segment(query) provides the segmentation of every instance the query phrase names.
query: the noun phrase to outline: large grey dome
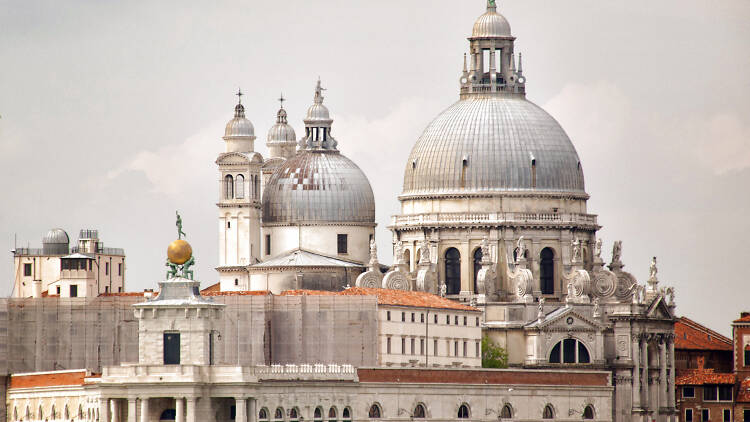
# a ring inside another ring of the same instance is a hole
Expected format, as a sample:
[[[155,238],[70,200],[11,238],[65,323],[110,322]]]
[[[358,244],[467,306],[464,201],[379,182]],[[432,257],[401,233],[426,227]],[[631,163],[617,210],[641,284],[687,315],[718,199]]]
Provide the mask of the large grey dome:
[[[495,96],[489,97],[475,96],[458,101],[437,117],[426,129],[413,148],[405,171],[403,195],[414,195],[482,193],[517,191],[531,191],[585,194],[583,174],[577,152],[569,138],[555,119],[539,107],[521,96]]]
[[[267,184],[262,198],[263,216],[263,223],[290,223],[294,224],[321,223],[360,223],[375,224],[375,204],[373,192],[366,176],[353,162],[335,150],[303,150],[294,157],[288,160],[274,172]]]
[[[42,243],[43,249],[43,253],[49,255],[65,255],[69,253],[69,236],[62,228],[55,228],[48,231],[43,238]]]
[[[512,37],[510,25],[504,16],[496,12],[495,8],[490,7],[487,12],[479,17],[473,27],[472,36],[474,38]]]

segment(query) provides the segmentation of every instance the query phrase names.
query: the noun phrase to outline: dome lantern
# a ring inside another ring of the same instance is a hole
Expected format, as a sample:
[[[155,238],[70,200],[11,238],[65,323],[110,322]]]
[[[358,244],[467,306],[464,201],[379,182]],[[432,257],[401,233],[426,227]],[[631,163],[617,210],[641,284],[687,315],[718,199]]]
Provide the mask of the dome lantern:
[[[239,89],[237,95],[239,99],[235,109],[234,118],[227,123],[225,127],[225,133],[223,138],[226,144],[226,152],[250,152],[254,151],[254,141],[256,138],[254,134],[254,126],[245,116],[245,109],[241,102],[241,98],[244,94]]]
[[[277,113],[276,124],[269,130],[266,144],[269,149],[270,157],[290,158],[294,156],[297,144],[296,139],[296,134],[292,126],[288,124],[288,116],[286,111],[283,106],[285,99],[282,94],[279,100],[281,104],[280,108]]]
[[[322,94],[325,89],[322,88],[320,79],[318,79],[314,96],[314,103],[309,107],[304,121],[305,125],[305,136],[299,142],[300,149],[313,149],[336,150],[337,142],[331,134],[331,128],[333,120],[330,117],[329,111],[323,103],[324,98]]]

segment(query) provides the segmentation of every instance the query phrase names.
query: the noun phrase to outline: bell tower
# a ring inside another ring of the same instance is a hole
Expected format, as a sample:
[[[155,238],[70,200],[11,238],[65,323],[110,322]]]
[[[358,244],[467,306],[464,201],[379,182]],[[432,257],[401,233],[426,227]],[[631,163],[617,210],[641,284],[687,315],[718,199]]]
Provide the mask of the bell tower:
[[[241,102],[242,92],[238,91],[238,103],[235,107],[234,118],[227,123],[223,139],[225,143],[225,152],[221,153],[216,161],[219,172],[219,200],[217,204],[219,225],[219,270],[222,290],[244,290],[248,288],[248,277],[247,266],[257,262],[260,254],[261,171],[263,164],[263,157],[254,150],[255,135],[253,125],[245,116],[245,109]]]

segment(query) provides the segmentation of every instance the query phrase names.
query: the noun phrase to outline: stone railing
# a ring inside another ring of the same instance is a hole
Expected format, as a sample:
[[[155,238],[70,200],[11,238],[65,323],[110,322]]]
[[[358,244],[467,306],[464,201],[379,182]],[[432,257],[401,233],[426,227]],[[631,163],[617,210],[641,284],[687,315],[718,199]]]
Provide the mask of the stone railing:
[[[259,379],[332,379],[355,380],[357,373],[356,369],[352,365],[326,364],[287,364],[285,365],[275,364],[270,366],[258,366],[254,367],[254,371]]]
[[[392,216],[391,225],[397,228],[403,228],[411,226],[437,226],[455,224],[507,225],[520,224],[543,224],[562,225],[566,224],[597,225],[597,216],[589,214],[565,213],[510,213],[435,213],[399,216]]]

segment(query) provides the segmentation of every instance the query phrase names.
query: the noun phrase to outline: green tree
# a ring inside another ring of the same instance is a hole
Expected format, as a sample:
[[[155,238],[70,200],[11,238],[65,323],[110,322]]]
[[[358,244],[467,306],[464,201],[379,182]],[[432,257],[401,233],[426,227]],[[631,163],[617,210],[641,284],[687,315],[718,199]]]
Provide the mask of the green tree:
[[[506,350],[494,343],[488,336],[484,335],[481,342],[482,360],[482,368],[508,368],[508,356]]]

